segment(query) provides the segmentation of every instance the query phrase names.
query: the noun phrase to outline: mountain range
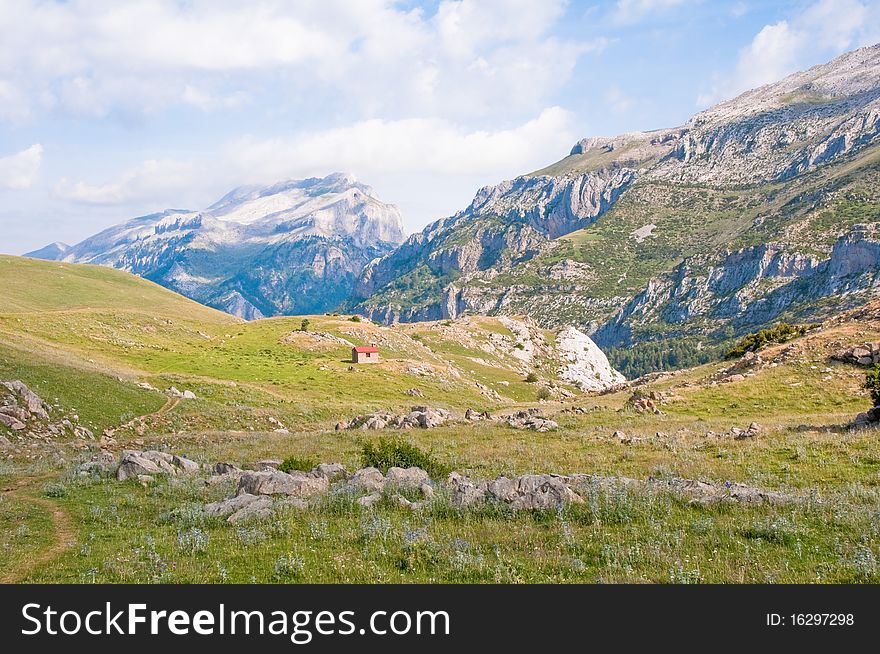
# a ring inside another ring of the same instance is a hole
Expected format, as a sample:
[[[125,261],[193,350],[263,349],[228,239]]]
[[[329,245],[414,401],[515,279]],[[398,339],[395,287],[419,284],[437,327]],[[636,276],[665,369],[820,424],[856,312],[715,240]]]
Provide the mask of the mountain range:
[[[247,319],[286,314],[320,313],[336,307],[350,295],[360,273],[368,262],[393,250],[405,238],[399,210],[395,206],[381,202],[373,190],[349,175],[338,173],[326,177],[287,181],[265,187],[248,186],[235,189],[202,212],[172,209],[137,218],[110,228],[72,247],[58,242],[27,255],[38,258],[111,266],[142,276],[207,305]]]
[[[31,256],[115,266],[146,277],[199,301],[246,318],[325,311],[341,307],[382,322],[454,319],[466,314],[528,314],[545,328],[571,324],[589,333],[626,375],[707,361],[742,334],[780,320],[809,322],[876,297],[880,283],[880,45],[861,49],[702,111],[680,127],[579,140],[565,158],[541,170],[479,190],[470,206],[404,239],[399,213],[349,176],[339,174],[261,188],[239,188],[202,212],[165,211],[114,227],[73,247],[55,243]]]

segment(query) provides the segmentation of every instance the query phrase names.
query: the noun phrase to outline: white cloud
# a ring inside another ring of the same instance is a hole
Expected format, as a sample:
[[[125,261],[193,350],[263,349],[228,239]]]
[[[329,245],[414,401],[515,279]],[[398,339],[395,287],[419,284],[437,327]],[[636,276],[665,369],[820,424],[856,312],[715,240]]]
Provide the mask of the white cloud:
[[[0,158],[0,188],[15,189],[26,189],[31,187],[38,177],[42,162],[43,148],[42,144],[34,144],[28,148],[15,154]]]
[[[54,187],[54,196],[75,204],[115,206],[127,217],[171,207],[195,209],[206,206],[237,185],[252,183],[265,184],[285,179],[324,175],[336,171],[350,172],[377,189],[383,200],[399,204],[410,229],[420,228],[428,221],[450,214],[467,205],[479,187],[534,170],[563,157],[578,136],[571,113],[557,107],[549,107],[530,120],[504,130],[473,130],[444,119],[363,120],[345,126],[278,139],[237,138],[202,158],[189,161],[147,161],[110,180],[62,180]]]
[[[176,192],[180,192],[198,183],[197,167],[191,162],[147,160],[139,166],[124,173],[117,179],[109,182],[93,184],[82,181],[73,182],[63,177],[55,187],[54,194],[59,198],[77,203],[100,205],[114,205],[145,201],[156,202],[161,198],[169,198]]]
[[[697,105],[703,107],[721,100],[733,97],[742,92],[780,79],[791,73],[855,48],[872,44],[880,40],[880,0],[819,0],[794,17],[764,26],[747,46],[741,50],[734,70],[728,74],[717,76],[711,89],[697,97]]]
[[[565,0],[442,0],[433,16],[420,9],[404,9],[391,0],[302,0],[296,3],[267,0],[246,3],[221,0],[132,0],[128,2],[72,0],[63,3],[0,1],[0,78],[23,94],[28,112],[51,103],[55,111],[102,118],[114,112],[149,113],[184,104],[210,111],[236,105],[257,91],[298,100],[305,96],[335,101],[334,110],[346,112],[348,118],[375,116],[386,110],[401,115],[481,116],[498,107],[533,112],[547,105],[548,94],[564,85],[579,56],[602,49],[604,42],[554,38],[550,32],[565,12]],[[35,100],[49,88],[52,97]]]
[[[524,173],[561,157],[575,139],[571,114],[557,106],[543,110],[536,118],[516,127],[494,131],[468,130],[443,119],[369,120],[292,139],[276,139],[264,140],[242,139],[229,145],[224,157],[240,176],[256,181],[270,181],[289,177],[324,174],[339,169],[353,172],[368,182],[373,174],[410,173],[456,176],[478,175],[499,178]]]

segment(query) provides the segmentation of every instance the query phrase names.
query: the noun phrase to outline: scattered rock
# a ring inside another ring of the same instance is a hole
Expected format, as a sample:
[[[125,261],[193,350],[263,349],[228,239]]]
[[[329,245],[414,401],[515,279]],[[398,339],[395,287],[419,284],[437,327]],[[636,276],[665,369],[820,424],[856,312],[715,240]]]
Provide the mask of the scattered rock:
[[[519,429],[528,429],[539,432],[546,432],[557,428],[559,424],[550,419],[545,417],[537,409],[529,409],[517,413],[508,417],[507,422],[509,426]]]
[[[388,413],[375,413],[358,416],[349,421],[337,423],[336,430],[347,429],[378,430],[389,428],[407,429],[417,427],[426,429],[440,426],[451,418],[451,414],[444,409],[421,406],[414,406],[410,412],[406,414],[396,415]]]
[[[268,459],[266,460],[262,460],[255,463],[254,466],[257,471],[275,470],[281,465],[282,461],[278,459]]]
[[[267,470],[256,472],[245,472],[239,479],[238,493],[246,493],[256,495],[282,495],[305,498],[324,493],[330,488],[327,478],[313,476],[308,473],[297,471],[286,473],[275,470]]]
[[[486,498],[486,481],[474,483],[468,478],[456,472],[451,472],[447,478],[447,483],[451,488],[452,492],[450,503],[457,508],[467,508],[480,503]]]
[[[572,503],[583,503],[583,499],[568,487],[561,476],[546,474],[544,475],[525,475],[515,478],[500,477],[487,483],[487,493],[495,499],[510,505],[515,510],[553,509]]]
[[[163,470],[153,461],[145,457],[140,453],[132,451],[124,451],[117,472],[117,480],[122,481],[142,475],[149,475],[162,474]]]
[[[465,413],[465,420],[472,421],[490,420],[493,418],[489,412],[480,412],[470,408],[469,407]]]
[[[200,470],[199,464],[183,456],[175,455],[172,460],[172,464],[178,467],[185,473],[194,473]]]
[[[832,359],[856,365],[865,366],[871,366],[880,362],[880,342],[869,342],[847,348],[837,352],[831,356]]]
[[[403,468],[397,467],[390,467],[385,478],[385,483],[392,487],[406,489],[418,489],[430,480],[428,473],[424,470],[418,467]]]
[[[342,464],[334,463],[321,463],[311,470],[311,474],[317,477],[322,477],[327,479],[331,482],[341,479],[346,479],[350,476]]]
[[[382,492],[385,485],[385,479],[383,474],[377,468],[371,467],[358,470],[347,483],[348,488],[355,491],[370,492]]]

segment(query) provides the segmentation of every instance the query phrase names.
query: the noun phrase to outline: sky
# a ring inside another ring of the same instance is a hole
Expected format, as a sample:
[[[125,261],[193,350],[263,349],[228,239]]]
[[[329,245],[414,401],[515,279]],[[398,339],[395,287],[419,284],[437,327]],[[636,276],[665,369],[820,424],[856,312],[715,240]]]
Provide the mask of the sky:
[[[564,157],[579,138],[680,125],[703,108],[855,48],[880,42],[880,0],[610,0],[442,0],[438,1],[342,0],[255,1],[207,0],[48,1],[0,0],[0,253],[21,254],[55,241],[75,243],[111,225],[167,208],[202,210],[236,186],[347,172],[374,188],[382,200],[399,205],[409,232],[467,206],[478,188],[544,167]]]

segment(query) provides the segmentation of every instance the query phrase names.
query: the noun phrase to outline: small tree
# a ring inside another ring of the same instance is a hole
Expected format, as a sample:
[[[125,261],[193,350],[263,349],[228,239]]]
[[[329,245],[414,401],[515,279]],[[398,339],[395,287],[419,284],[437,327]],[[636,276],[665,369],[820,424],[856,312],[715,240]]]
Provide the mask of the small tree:
[[[875,364],[874,368],[867,373],[864,388],[869,391],[874,405],[876,407],[880,407],[880,364]]]
[[[537,382],[539,378],[537,374],[534,372],[529,372],[524,380],[529,383],[533,383]]]
[[[308,331],[309,326],[310,324],[310,320],[306,318],[304,318],[301,322],[300,331],[304,332]]]

